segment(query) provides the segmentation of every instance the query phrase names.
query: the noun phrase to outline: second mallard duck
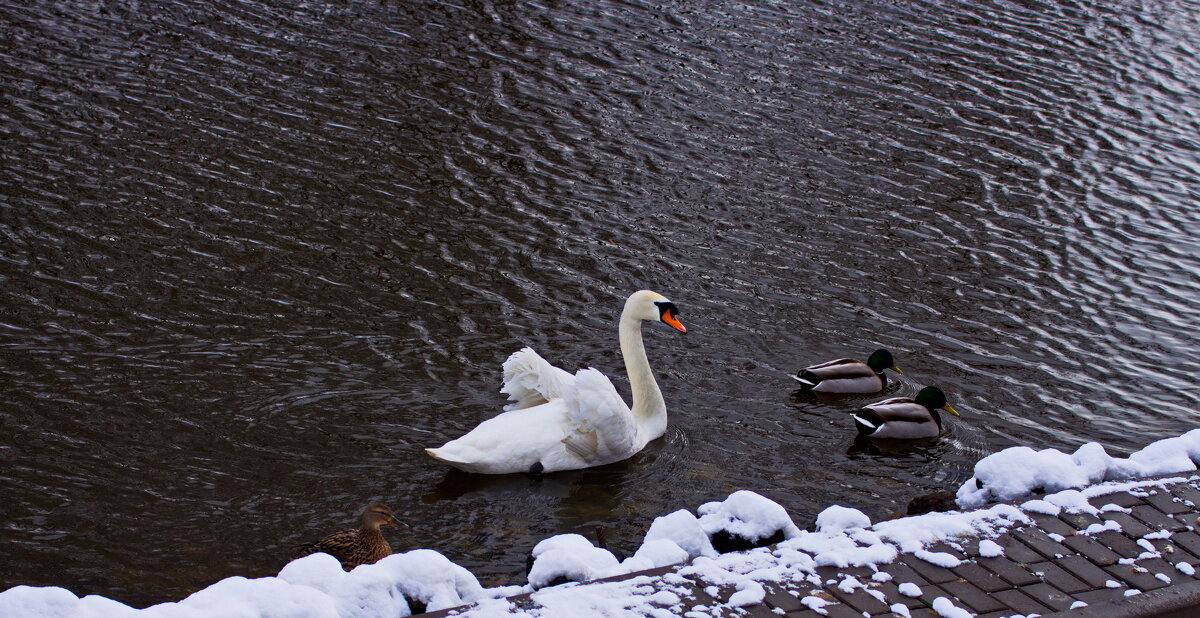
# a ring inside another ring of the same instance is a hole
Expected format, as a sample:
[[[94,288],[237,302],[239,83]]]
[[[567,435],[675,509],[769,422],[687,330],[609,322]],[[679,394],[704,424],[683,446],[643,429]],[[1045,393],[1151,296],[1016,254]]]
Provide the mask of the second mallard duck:
[[[944,410],[956,416],[960,415],[947,401],[944,393],[938,387],[928,386],[921,390],[914,398],[898,397],[870,404],[855,412],[853,417],[860,434],[873,438],[888,439],[916,439],[937,437],[942,432],[942,421],[938,410]]]
[[[895,363],[892,355],[887,349],[879,349],[872,353],[866,362],[850,358],[837,359],[802,369],[794,378],[800,384],[802,389],[823,393],[874,393],[883,389],[887,381],[883,371],[887,369],[902,373]]]
[[[382,503],[376,502],[369,505],[361,515],[361,528],[341,531],[332,534],[313,544],[302,545],[295,558],[300,558],[311,554],[324,552],[333,556],[340,561],[344,570],[349,571],[362,564],[372,564],[392,553],[393,549],[381,532],[381,526],[388,525],[399,526],[403,524],[396,519],[388,507]]]

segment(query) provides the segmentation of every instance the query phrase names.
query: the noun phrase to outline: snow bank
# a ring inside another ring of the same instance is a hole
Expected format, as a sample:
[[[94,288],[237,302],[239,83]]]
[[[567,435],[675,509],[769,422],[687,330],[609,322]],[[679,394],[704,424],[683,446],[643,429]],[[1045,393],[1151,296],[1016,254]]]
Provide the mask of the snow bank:
[[[701,526],[698,519],[690,512],[684,509],[656,518],[652,523],[645,537],[645,543],[655,540],[667,541],[674,544],[687,554],[689,560],[701,556],[713,557],[717,555],[705,531]]]
[[[551,585],[568,581],[582,581],[604,577],[613,574],[619,574],[619,563],[615,556],[607,550],[593,546],[589,540],[578,534],[564,534],[548,538],[538,543],[532,551],[534,562],[528,575],[529,584],[536,590]]]
[[[859,510],[838,505],[834,505],[827,508],[818,515],[815,524],[818,531],[823,532],[834,532],[842,530],[858,528],[865,528],[871,525],[870,519]]]
[[[98,596],[79,598],[65,589],[53,587],[39,588],[19,586],[0,593],[0,616],[51,618],[377,618],[411,615],[408,600],[420,602],[429,610],[445,609],[488,598],[489,594],[469,571],[453,563],[437,552],[423,549],[389,556],[372,565],[363,565],[348,573],[342,569],[338,560],[327,554],[314,554],[289,563],[277,576],[252,579],[237,576],[224,579],[178,602],[160,604],[141,610]]]
[[[762,602],[766,583],[797,582],[824,585],[815,570],[822,566],[879,568],[904,552],[947,567],[959,561],[951,554],[929,549],[935,543],[974,539],[982,556],[1003,555],[1003,548],[990,539],[1014,527],[1031,523],[1028,513],[1101,512],[1087,500],[1114,491],[1134,491],[1184,479],[1158,479],[1094,485],[1102,481],[1195,470],[1200,454],[1200,429],[1154,443],[1126,458],[1112,458],[1096,443],[1085,444],[1072,454],[1017,446],[984,458],[975,466],[975,476],[957,491],[958,505],[966,507],[1015,498],[1036,489],[1047,494],[1015,506],[1005,503],[963,512],[930,513],[872,524],[862,511],[835,505],[819,513],[815,531],[800,531],[782,506],[750,490],[734,492],[725,501],[702,504],[695,515],[684,509],[654,519],[639,549],[623,562],[576,533],[543,539],[534,549],[528,585],[484,589],[472,574],[433,550],[414,550],[345,572],[331,555],[315,554],[287,564],[276,577],[225,579],[180,601],[138,610],[98,595],[80,598],[64,588],[18,586],[0,593],[0,616],[16,618],[366,618],[406,616],[414,609],[437,610],[474,603],[459,615],[477,618],[567,615],[672,617],[700,611],[683,601],[695,581],[715,586],[730,586],[735,591],[723,606],[744,607]],[[676,564],[682,566],[667,575],[581,585],[561,582],[602,578]],[[714,539],[725,535],[761,542],[775,538],[773,545],[736,553],[720,553]],[[526,611],[502,597],[528,592],[538,607]],[[934,607],[942,616],[958,616],[965,610],[940,597]],[[839,582],[845,591],[864,587],[863,581],[850,577]],[[1120,525],[1111,520],[1082,532],[1089,534]],[[811,595],[800,601],[816,610],[824,601]],[[903,592],[921,594],[910,582],[897,582]],[[1192,564],[1178,563],[1180,573],[1196,572]],[[1146,536],[1141,543],[1149,556],[1154,548]]]
[[[784,539],[793,538],[801,532],[794,523],[784,507],[773,501],[752,491],[741,490],[729,495],[725,501],[707,503],[699,507],[698,511],[701,515],[699,522],[701,529],[711,538],[722,532],[753,543],[778,535]]]
[[[1097,443],[1086,443],[1070,455],[1054,449],[1036,450],[1026,447],[1011,447],[977,461],[973,477],[959,488],[956,498],[961,509],[978,506],[991,502],[1005,501],[1036,492],[1050,493],[1107,481],[1120,480],[1196,470],[1200,455],[1200,428],[1180,436],[1158,440],[1126,458],[1112,457]]]

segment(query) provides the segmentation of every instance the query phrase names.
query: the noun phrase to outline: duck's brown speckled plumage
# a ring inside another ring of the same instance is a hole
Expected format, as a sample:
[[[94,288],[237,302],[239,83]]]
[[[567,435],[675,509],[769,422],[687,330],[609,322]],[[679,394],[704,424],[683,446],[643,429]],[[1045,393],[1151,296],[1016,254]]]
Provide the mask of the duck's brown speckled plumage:
[[[399,525],[388,507],[381,503],[371,503],[363,513],[360,528],[334,533],[315,543],[301,546],[295,558],[322,552],[330,554],[339,560],[346,571],[363,564],[372,564],[392,553],[392,548],[380,530],[381,525]]]

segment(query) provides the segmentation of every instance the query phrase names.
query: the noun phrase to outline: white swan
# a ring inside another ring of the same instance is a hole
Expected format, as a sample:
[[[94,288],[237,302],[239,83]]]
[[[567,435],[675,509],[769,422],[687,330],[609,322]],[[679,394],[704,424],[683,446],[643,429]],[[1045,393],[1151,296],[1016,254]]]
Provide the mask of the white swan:
[[[663,435],[667,425],[666,405],[649,365],[641,335],[641,321],[659,320],[685,333],[674,304],[658,293],[642,289],[627,298],[619,323],[619,342],[632,390],[633,408],[628,407],[607,377],[594,368],[582,369],[573,375],[546,362],[529,347],[512,354],[503,365],[504,384],[501,390],[511,402],[500,415],[485,421],[467,434],[436,449],[425,449],[433,458],[469,472],[492,474],[559,471],[597,466],[623,460],[642,450],[647,443]]]

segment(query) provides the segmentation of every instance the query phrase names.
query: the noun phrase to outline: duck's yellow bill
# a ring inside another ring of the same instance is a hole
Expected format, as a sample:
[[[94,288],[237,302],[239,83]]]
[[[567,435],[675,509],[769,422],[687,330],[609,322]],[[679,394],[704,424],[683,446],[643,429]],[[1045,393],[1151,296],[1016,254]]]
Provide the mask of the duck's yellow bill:
[[[686,334],[687,330],[677,318],[669,313],[664,313],[661,317],[662,321],[672,327]]]
[[[956,416],[960,416],[960,414],[948,403],[946,403],[943,407],[943,409],[947,411]]]
[[[889,368],[893,371],[899,374],[903,374],[903,371],[895,364],[894,364]]]

